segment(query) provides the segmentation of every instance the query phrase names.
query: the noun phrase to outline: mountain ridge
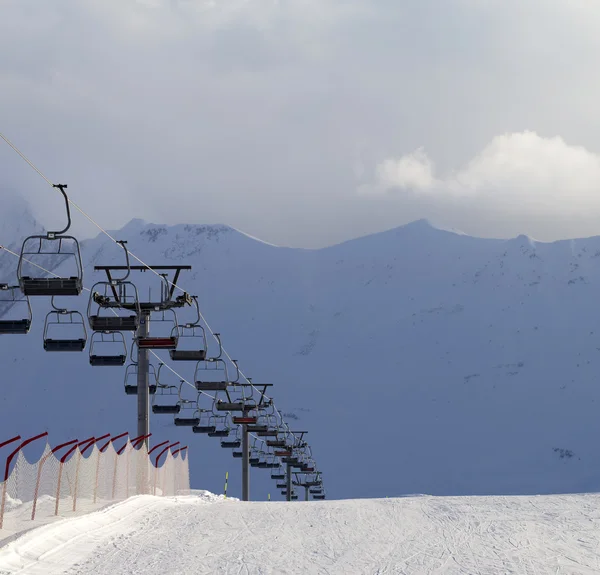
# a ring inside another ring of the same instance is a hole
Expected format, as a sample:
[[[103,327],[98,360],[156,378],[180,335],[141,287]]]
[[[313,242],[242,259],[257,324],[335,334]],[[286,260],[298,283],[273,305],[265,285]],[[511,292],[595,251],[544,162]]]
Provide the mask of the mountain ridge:
[[[600,345],[594,300],[600,284],[600,238],[533,244],[525,237],[496,241],[431,231],[421,223],[404,229],[399,242],[394,230],[317,250],[272,247],[218,227],[184,224],[169,226],[137,223],[114,234],[148,265],[175,262],[193,265],[177,283],[198,297],[203,313],[247,374],[275,386],[272,393],[279,408],[305,428],[331,497],[370,497],[414,493],[447,494],[523,494],[597,490],[600,486],[600,465],[594,438],[600,431],[595,410],[600,391],[595,384]],[[2,400],[11,412],[0,421],[1,434],[37,432],[45,425],[57,440],[135,428],[135,402],[123,394],[123,371],[89,367],[85,353],[71,356],[43,352],[40,333],[48,304],[43,298],[34,300],[34,326],[29,337],[3,337],[0,359],[5,367]],[[193,486],[219,491],[225,471],[230,471],[231,494],[239,493],[239,465],[216,444],[174,427],[171,420],[152,417],[153,441],[172,439],[189,443]],[[107,238],[100,236],[82,242],[86,287],[104,278],[92,265],[123,263],[123,251]],[[263,474],[253,472],[252,496],[263,499],[275,489]],[[73,306],[85,313],[86,297],[72,299]],[[191,366],[177,367],[190,382],[194,376]],[[135,276],[145,290],[151,274]],[[414,241],[415,230],[419,230],[428,241]]]

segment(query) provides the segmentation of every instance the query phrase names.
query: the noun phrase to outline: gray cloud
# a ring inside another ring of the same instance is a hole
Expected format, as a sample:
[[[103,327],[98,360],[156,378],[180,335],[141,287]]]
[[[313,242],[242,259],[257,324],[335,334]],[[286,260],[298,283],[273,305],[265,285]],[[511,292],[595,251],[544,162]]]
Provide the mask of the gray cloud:
[[[526,202],[498,202],[479,192],[468,197],[424,192],[413,174],[412,191],[364,196],[355,191],[376,183],[385,162],[408,158],[420,147],[432,165],[431,177],[448,183],[448,174],[458,173],[500,135],[534,130],[543,143],[560,135],[568,150],[581,145],[594,157],[600,136],[595,116],[600,89],[593,58],[599,47],[600,7],[583,0],[421,0],[279,0],[145,0],[61,0],[40,4],[32,0],[7,0],[0,10],[0,127],[52,180],[68,182],[74,198],[108,228],[116,228],[135,216],[170,223],[182,221],[228,223],[274,243],[315,246],[401,224],[418,217],[428,217],[445,226],[500,236],[523,232],[543,238],[598,233],[594,177],[574,173],[575,186],[590,188],[578,198],[579,211],[534,209],[546,183],[538,178],[537,193]],[[53,195],[6,146],[0,148],[0,170],[4,186],[18,188],[34,205],[38,217],[50,226],[60,215]],[[569,179],[569,164],[564,165],[558,190],[555,172],[547,187],[559,206]],[[527,181],[549,167],[528,155],[528,173],[514,173],[506,193],[514,189],[514,177]]]

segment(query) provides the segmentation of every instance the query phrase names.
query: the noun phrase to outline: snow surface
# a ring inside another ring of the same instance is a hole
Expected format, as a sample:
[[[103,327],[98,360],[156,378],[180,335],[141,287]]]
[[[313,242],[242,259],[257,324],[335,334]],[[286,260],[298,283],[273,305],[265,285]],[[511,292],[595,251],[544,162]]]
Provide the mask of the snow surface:
[[[306,429],[330,498],[399,496],[410,492],[449,495],[520,494],[600,491],[600,458],[598,454],[600,391],[597,376],[600,359],[600,335],[597,298],[600,291],[600,237],[541,244],[523,236],[508,240],[480,239],[436,229],[423,221],[319,250],[280,248],[256,241],[226,226],[194,225],[165,226],[134,220],[114,235],[149,264],[190,263],[193,271],[181,273],[180,284],[198,296],[203,312],[228,349],[254,381],[274,383],[273,394],[277,404],[298,429]],[[53,442],[136,429],[135,398],[124,396],[122,368],[90,368],[86,354],[50,354],[42,351],[42,325],[49,301],[34,300],[34,327],[28,337],[3,337],[0,355],[2,369],[0,437],[25,436],[49,429]],[[191,483],[220,493],[228,470],[230,494],[240,496],[239,462],[212,440],[173,426],[171,417],[152,417],[153,443],[168,439],[189,444]],[[93,270],[93,264],[123,263],[122,251],[103,236],[82,243],[86,286],[104,278]],[[254,499],[280,498],[266,471],[252,468],[251,494]],[[151,278],[149,273],[137,275],[144,295]],[[194,366],[175,366],[191,381]],[[83,296],[70,303],[85,312],[87,299]]]
[[[308,503],[262,502],[243,503],[200,492],[190,496],[169,498],[138,496],[95,513],[41,527],[0,548],[0,574],[34,575],[126,575],[141,573],[146,575],[239,574],[334,574],[347,575],[386,574],[575,575],[600,573],[598,549],[600,545],[600,495],[438,498],[430,497],[312,502]]]

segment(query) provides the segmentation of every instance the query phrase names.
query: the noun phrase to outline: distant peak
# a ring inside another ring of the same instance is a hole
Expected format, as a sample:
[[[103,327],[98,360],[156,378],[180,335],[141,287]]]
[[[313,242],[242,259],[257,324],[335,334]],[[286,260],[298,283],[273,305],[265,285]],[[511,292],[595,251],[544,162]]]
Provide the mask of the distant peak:
[[[436,230],[438,229],[429,219],[425,218],[419,219],[400,226],[400,229],[417,229],[424,230],[431,229]]]
[[[510,240],[507,241],[518,244],[519,246],[530,247],[535,247],[535,244],[538,243],[535,239],[525,234],[519,234],[518,236]]]

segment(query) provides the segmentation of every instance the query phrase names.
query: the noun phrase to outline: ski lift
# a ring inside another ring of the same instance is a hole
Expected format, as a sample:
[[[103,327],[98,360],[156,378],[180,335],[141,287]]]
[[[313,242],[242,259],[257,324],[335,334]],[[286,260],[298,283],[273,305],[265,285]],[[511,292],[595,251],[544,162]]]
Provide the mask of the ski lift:
[[[134,363],[127,366],[125,373],[124,387],[126,395],[137,395],[138,388],[137,384],[138,374],[138,363]],[[154,395],[157,390],[157,374],[153,364],[149,364],[149,394]]]
[[[249,462],[252,467],[258,467],[259,461],[260,463],[260,458],[258,457],[250,457],[249,460]]]
[[[172,361],[202,361],[206,359],[207,351],[207,347],[206,334],[204,328],[200,325],[201,319],[197,296],[192,296],[193,302],[197,312],[195,321],[191,323],[181,324],[173,327],[172,334],[178,338],[177,349],[171,349],[169,353]]]
[[[200,391],[226,391],[233,382],[230,382],[228,374],[227,365],[225,361],[219,357],[209,358],[198,361],[194,374],[194,378],[196,389]],[[238,371],[239,375],[239,368],[237,368],[237,362],[233,361]]]
[[[243,452],[241,451],[233,451],[232,454],[233,457],[236,458],[243,458]]]
[[[181,386],[185,383],[182,379],[179,390],[179,397],[180,413],[183,413],[184,417],[175,417],[174,422],[175,426],[181,426],[194,427],[200,424],[200,411],[197,400],[189,400],[181,397]],[[193,410],[191,417],[185,415],[187,411],[188,414],[190,410]]]
[[[292,494],[290,498],[290,499],[294,501],[299,499],[297,494]]]
[[[136,331],[139,327],[141,311],[137,288],[132,282],[127,281],[131,272],[129,256],[125,241],[118,241],[125,251],[127,271],[122,278],[113,278],[109,281],[97,282],[92,288],[89,300],[87,313],[90,326],[94,331]]]
[[[277,471],[271,473],[271,478],[275,480],[282,480],[286,478],[286,474],[285,473],[280,465],[278,465],[277,470]]]
[[[0,313],[2,317],[0,320],[0,334],[24,335],[28,333],[30,329],[32,321],[32,310],[28,296],[21,297],[17,297],[17,290],[20,290],[19,286],[12,286],[2,283],[0,286]],[[13,313],[12,308],[22,309],[24,303],[26,306],[26,317],[22,318],[24,314],[15,317]]]
[[[310,494],[315,495],[319,495],[323,493],[322,488],[310,488],[309,490]]]
[[[81,352],[85,349],[87,338],[87,333],[84,320],[82,314],[77,311],[58,308],[54,303],[54,297],[52,297],[51,304],[54,309],[46,314],[43,339],[44,349],[49,352]]]
[[[164,364],[160,364],[157,376],[157,384],[156,393],[153,398],[152,405],[152,412],[155,414],[179,414],[181,407],[180,400],[180,389],[178,386],[170,384],[163,384],[160,380],[160,371],[163,365]]]
[[[325,494],[314,494],[313,497],[314,500],[325,500],[326,498]]]
[[[139,349],[166,349],[171,350],[177,347],[179,337],[177,331],[173,332],[172,328],[167,336],[163,335],[157,336],[139,336],[135,338]],[[157,319],[155,318],[151,320],[150,325],[152,326],[164,324],[170,324],[176,327],[177,325],[177,315],[173,309],[169,309],[165,310],[159,310],[160,314]],[[171,313],[173,317],[171,318]]]
[[[227,416],[214,416],[214,420],[217,426],[215,430],[208,433],[208,437],[218,437],[216,438],[228,437],[230,433],[230,429],[227,425]]]
[[[193,433],[204,434],[208,434],[216,431],[216,425],[214,417],[215,417],[212,412],[206,409],[200,409],[200,419],[198,423],[192,429]],[[206,417],[202,416],[206,415]]]
[[[276,485],[277,488],[280,489],[286,489],[287,485],[287,483],[285,482],[277,482]],[[285,491],[283,494],[285,495]]]
[[[127,348],[123,334],[120,332],[104,331],[100,332],[96,331],[92,334],[90,341],[90,356],[89,361],[92,366],[123,366],[127,358]]]
[[[65,200],[67,224],[63,230],[49,232],[45,235],[35,235],[25,238],[22,246],[17,269],[17,274],[21,290],[25,296],[75,296],[80,294],[83,288],[83,269],[79,243],[75,237],[64,235],[71,226],[71,219],[69,201],[65,190],[68,186],[60,184],[56,184],[52,186],[59,189]],[[62,262],[69,260],[73,263],[74,275],[67,277],[40,277],[37,265],[32,259],[36,259],[44,264],[50,257],[60,256]],[[27,275],[30,268],[32,273],[36,273],[39,275]],[[55,247],[54,251],[51,247]]]

